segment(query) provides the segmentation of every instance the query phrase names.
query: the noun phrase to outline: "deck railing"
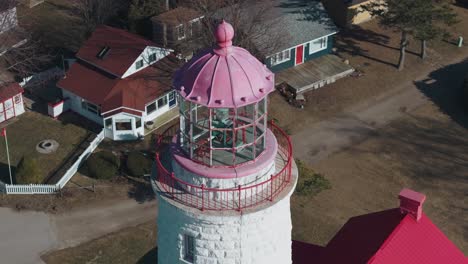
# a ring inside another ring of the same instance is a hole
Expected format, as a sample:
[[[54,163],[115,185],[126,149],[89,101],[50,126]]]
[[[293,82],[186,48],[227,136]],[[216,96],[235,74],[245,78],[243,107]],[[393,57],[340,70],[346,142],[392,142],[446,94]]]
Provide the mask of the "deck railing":
[[[161,160],[159,152],[156,153],[156,160],[157,174],[156,178],[162,191],[168,197],[182,204],[201,210],[236,210],[241,211],[275,199],[284,189],[289,183],[291,179],[292,167],[292,145],[289,137],[285,132],[272,122],[269,122],[269,128],[277,138],[279,155],[284,159],[283,166],[278,173],[274,174],[267,180],[253,185],[241,186],[234,188],[223,189],[217,188],[209,188],[203,185],[196,185],[188,183],[180,179],[172,172],[165,168]],[[171,127],[160,138],[159,143],[163,143],[162,140],[172,136],[177,132],[177,128]]]

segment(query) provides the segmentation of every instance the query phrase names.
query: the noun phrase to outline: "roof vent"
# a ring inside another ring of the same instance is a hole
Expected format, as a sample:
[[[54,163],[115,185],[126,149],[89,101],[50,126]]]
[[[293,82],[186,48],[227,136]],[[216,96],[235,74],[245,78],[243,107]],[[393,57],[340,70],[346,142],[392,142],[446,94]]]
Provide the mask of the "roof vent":
[[[108,46],[106,46],[102,48],[100,52],[96,55],[98,57],[96,58],[102,59],[106,58],[105,57],[109,52],[111,48]]]
[[[419,221],[422,216],[422,206],[426,198],[426,196],[425,195],[406,188],[405,187],[400,193],[398,197],[400,200],[400,209],[402,213],[406,213],[412,215],[416,221]]]

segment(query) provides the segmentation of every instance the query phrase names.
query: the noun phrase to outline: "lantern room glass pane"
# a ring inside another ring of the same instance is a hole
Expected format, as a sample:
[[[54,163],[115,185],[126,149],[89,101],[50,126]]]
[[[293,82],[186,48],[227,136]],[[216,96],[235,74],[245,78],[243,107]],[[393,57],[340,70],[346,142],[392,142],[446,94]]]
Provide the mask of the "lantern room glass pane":
[[[180,121],[181,126],[180,139],[181,147],[192,160],[202,163],[208,166],[223,167],[236,166],[254,160],[264,151],[265,147],[266,113],[266,100],[261,100],[258,104],[256,103],[238,108],[209,108],[205,106],[181,100],[180,107],[181,116]]]

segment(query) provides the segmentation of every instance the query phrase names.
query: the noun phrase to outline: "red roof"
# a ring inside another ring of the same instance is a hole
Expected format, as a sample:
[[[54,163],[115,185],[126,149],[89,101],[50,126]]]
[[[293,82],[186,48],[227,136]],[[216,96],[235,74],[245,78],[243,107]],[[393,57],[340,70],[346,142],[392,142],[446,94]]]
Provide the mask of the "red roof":
[[[0,85],[0,102],[2,102],[19,94],[23,92],[23,88],[17,83],[7,83],[9,84]]]
[[[158,46],[153,42],[148,40],[140,36],[133,34],[121,29],[114,28],[107,26],[98,26],[87,41],[83,45],[78,52],[76,56],[81,59],[93,64],[117,76],[122,77],[124,74],[141,54],[147,46]],[[111,48],[103,58],[98,58],[98,54],[106,47]]]
[[[406,215],[399,225],[380,248],[373,258],[367,263],[370,264],[440,264],[444,263],[457,264],[468,264],[468,260],[458,248],[437,228],[427,216],[423,213],[421,218],[418,223],[411,215]]]
[[[171,89],[171,78],[174,71],[177,67],[177,60],[171,55],[162,59],[156,63],[124,79],[120,79],[84,62],[78,62],[72,65],[65,78],[59,81],[57,85],[61,88],[71,92],[97,105],[101,105],[101,112],[105,113],[123,107],[141,111],[145,111],[145,105],[153,101]],[[131,114],[139,113],[134,111],[128,110]],[[122,109],[117,112],[126,110]]]
[[[412,215],[401,213],[399,208],[389,210],[355,217],[350,219],[324,248],[313,245],[306,245],[293,241],[293,264],[343,264],[421,264],[468,264],[468,260],[463,254],[431,221],[424,213],[418,223]]]

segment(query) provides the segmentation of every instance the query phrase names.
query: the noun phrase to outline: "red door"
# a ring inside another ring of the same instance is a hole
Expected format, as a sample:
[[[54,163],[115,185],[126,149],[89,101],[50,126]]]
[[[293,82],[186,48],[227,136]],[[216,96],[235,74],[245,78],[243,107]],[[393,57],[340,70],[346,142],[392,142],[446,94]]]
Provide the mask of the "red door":
[[[302,64],[303,63],[304,47],[303,45],[296,47],[296,65]]]

